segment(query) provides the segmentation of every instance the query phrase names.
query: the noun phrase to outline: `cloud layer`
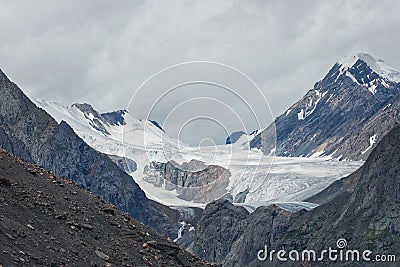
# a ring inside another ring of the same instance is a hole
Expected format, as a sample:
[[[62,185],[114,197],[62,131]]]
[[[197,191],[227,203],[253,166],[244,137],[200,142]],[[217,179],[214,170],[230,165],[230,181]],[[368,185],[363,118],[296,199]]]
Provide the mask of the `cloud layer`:
[[[5,1],[0,1],[0,68],[22,87],[29,96],[60,102],[67,106],[75,102],[89,102],[102,112],[126,107],[131,96],[144,80],[153,74],[171,65],[194,60],[217,61],[234,67],[245,73],[259,85],[270,103],[274,116],[281,113],[313,86],[314,82],[321,79],[335,62],[351,51],[365,51],[385,60],[396,68],[400,68],[400,38],[398,32],[400,25],[400,2],[395,1],[196,1]]]

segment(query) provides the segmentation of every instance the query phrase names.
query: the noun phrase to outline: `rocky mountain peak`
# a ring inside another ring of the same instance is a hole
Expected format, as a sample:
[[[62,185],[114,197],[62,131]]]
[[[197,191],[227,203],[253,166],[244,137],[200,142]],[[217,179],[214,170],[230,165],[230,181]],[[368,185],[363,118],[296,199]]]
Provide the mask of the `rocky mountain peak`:
[[[389,65],[381,59],[377,58],[372,55],[366,53],[360,52],[351,52],[336,63],[340,65],[342,70],[347,70],[353,68],[362,64],[362,62],[366,64],[371,70],[383,78],[397,83],[400,82],[400,72],[396,69]]]
[[[387,95],[392,96],[393,92],[392,91],[393,87],[397,87],[400,82],[400,72],[393,67],[389,65],[382,60],[375,57],[369,54],[360,52],[352,52],[347,55],[335,63],[335,64],[321,82],[323,83],[338,84],[343,83],[346,79],[356,86],[361,86],[360,89],[366,89],[379,100],[387,101]]]
[[[392,127],[398,119],[398,111],[400,91],[400,73],[383,61],[365,53],[351,53],[335,63],[324,78],[315,84],[313,88],[306,93],[304,97],[294,104],[283,114],[275,120],[275,124],[268,127],[251,141],[250,146],[260,148],[266,154],[270,154],[273,149],[278,156],[329,156],[341,159],[366,159],[373,147]],[[276,132],[276,149],[270,139],[275,138]]]
[[[90,104],[84,103],[74,103],[71,107],[72,109],[75,108],[79,110],[83,114],[85,118],[89,120],[92,127],[106,135],[107,135],[111,134],[106,130],[107,129],[103,126],[108,124],[107,120],[104,119],[101,114],[94,109]]]
[[[165,133],[164,129],[162,127],[157,121],[153,120],[149,120],[152,124],[161,130],[161,131]]]
[[[75,103],[73,104],[72,104],[71,108],[76,108],[82,112],[86,114],[100,115],[90,104],[86,103]]]
[[[102,113],[101,116],[111,125],[126,125],[124,115],[128,113],[128,111],[126,110],[116,110],[118,111],[114,111],[106,113]]]

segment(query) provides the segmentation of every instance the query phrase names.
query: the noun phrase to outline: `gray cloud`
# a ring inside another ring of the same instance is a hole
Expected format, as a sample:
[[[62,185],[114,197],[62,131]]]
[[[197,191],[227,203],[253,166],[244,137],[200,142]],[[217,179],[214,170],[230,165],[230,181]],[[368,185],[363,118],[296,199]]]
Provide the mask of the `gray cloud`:
[[[103,111],[125,108],[133,92],[151,75],[168,66],[192,60],[205,60],[219,62],[233,66],[250,76],[260,87],[269,101],[275,117],[281,113],[313,86],[314,82],[322,78],[332,65],[344,55],[354,50],[372,53],[395,67],[400,68],[399,40],[400,16],[400,2],[396,1],[193,1],[0,1],[0,67],[31,96],[59,102],[65,105],[83,101],[93,104],[98,110]]]

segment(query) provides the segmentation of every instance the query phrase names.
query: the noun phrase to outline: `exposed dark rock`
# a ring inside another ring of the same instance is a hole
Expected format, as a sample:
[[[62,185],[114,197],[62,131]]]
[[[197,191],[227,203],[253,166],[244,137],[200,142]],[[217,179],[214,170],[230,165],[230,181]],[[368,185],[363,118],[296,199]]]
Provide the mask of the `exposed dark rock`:
[[[228,144],[232,144],[236,142],[241,136],[246,134],[245,132],[241,131],[236,131],[238,132],[233,132],[231,135],[226,138],[226,142],[224,143]]]
[[[128,174],[136,171],[137,169],[137,165],[135,161],[131,159],[114,155],[108,155],[108,156],[117,166]]]
[[[119,110],[117,111],[105,113],[102,113],[101,116],[108,124],[113,125],[125,125],[126,123],[123,116],[124,115],[129,111],[126,110]]]
[[[241,207],[235,207],[227,201],[217,201],[208,205],[195,230],[184,235],[178,242],[207,261],[223,263],[224,266],[273,266],[277,265],[308,266],[376,266],[362,261],[358,262],[335,262],[331,261],[317,262],[289,262],[269,261],[264,262],[257,259],[257,253],[266,246],[271,250],[278,250],[283,248],[287,251],[294,249],[301,251],[305,249],[312,249],[319,252],[330,247],[336,249],[336,241],[341,238],[347,239],[347,249],[363,251],[367,249],[372,250],[374,254],[395,255],[398,259],[400,248],[400,152],[400,127],[396,127],[387,134],[371,153],[363,166],[351,175],[336,182],[315,196],[309,199],[323,204],[310,211],[301,210],[295,213],[290,213],[276,206],[260,207],[254,212],[250,214]],[[383,266],[397,266],[395,262],[388,262]]]
[[[400,249],[400,164],[400,156],[398,152],[400,148],[400,127],[396,127],[386,136],[371,153],[364,165],[360,169],[344,180],[352,180],[355,184],[352,189],[346,190],[329,202],[320,206],[292,221],[290,227],[279,243],[289,249],[294,247],[321,250],[321,248],[336,247],[336,241],[340,238],[347,239],[347,248],[363,251],[367,249],[372,250],[374,254],[392,254],[398,256]],[[387,263],[387,266],[398,266],[394,263]],[[362,262],[353,265],[365,266]],[[323,265],[333,265],[327,262]]]
[[[80,103],[76,103],[71,106],[75,107],[80,110],[83,114],[89,121],[89,122],[93,128],[101,132],[105,135],[109,135],[110,133],[105,129],[104,125],[106,121],[90,104],[85,103],[81,104]]]
[[[157,121],[153,120],[149,120],[150,122],[162,131],[165,132],[163,128],[159,125]]]
[[[274,205],[266,207],[259,207],[256,211],[251,214],[242,207],[238,207],[225,200],[218,200],[207,205],[204,214],[195,230],[184,235],[178,242],[186,248],[207,261],[221,263],[225,266],[246,266],[253,261],[259,248],[264,246],[266,242],[270,245],[275,245],[276,241],[283,236],[288,226],[289,218],[302,214],[304,211],[294,214],[286,211]]]

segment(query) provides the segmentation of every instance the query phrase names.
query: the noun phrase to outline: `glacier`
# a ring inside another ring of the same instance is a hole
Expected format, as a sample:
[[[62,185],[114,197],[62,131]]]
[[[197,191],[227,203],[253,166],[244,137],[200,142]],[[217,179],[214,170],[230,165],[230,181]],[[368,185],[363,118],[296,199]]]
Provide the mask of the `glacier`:
[[[124,123],[110,123],[93,109],[83,110],[76,104],[69,107],[65,107],[55,102],[33,99],[35,104],[46,111],[58,122],[64,121],[68,123],[79,136],[88,144],[95,149],[106,154],[129,158],[137,162],[137,169],[129,173],[150,199],[171,207],[205,207],[206,203],[183,200],[175,190],[167,190],[163,187],[157,187],[145,181],[144,169],[151,161],[160,162],[174,161],[180,164],[195,159],[206,163],[220,166],[229,170],[231,174],[226,190],[233,198],[245,192],[244,202],[235,204],[244,206],[251,211],[259,206],[275,203],[289,210],[296,210],[296,208],[314,208],[316,204],[303,202],[304,200],[323,190],[333,182],[353,172],[362,165],[363,161],[341,161],[327,157],[320,157],[316,155],[312,158],[298,157],[276,157],[272,155],[265,155],[257,149],[250,149],[248,145],[253,135],[243,135],[235,144],[212,146],[192,147],[170,137],[149,121],[135,118],[128,111],[118,112],[122,117]]]

